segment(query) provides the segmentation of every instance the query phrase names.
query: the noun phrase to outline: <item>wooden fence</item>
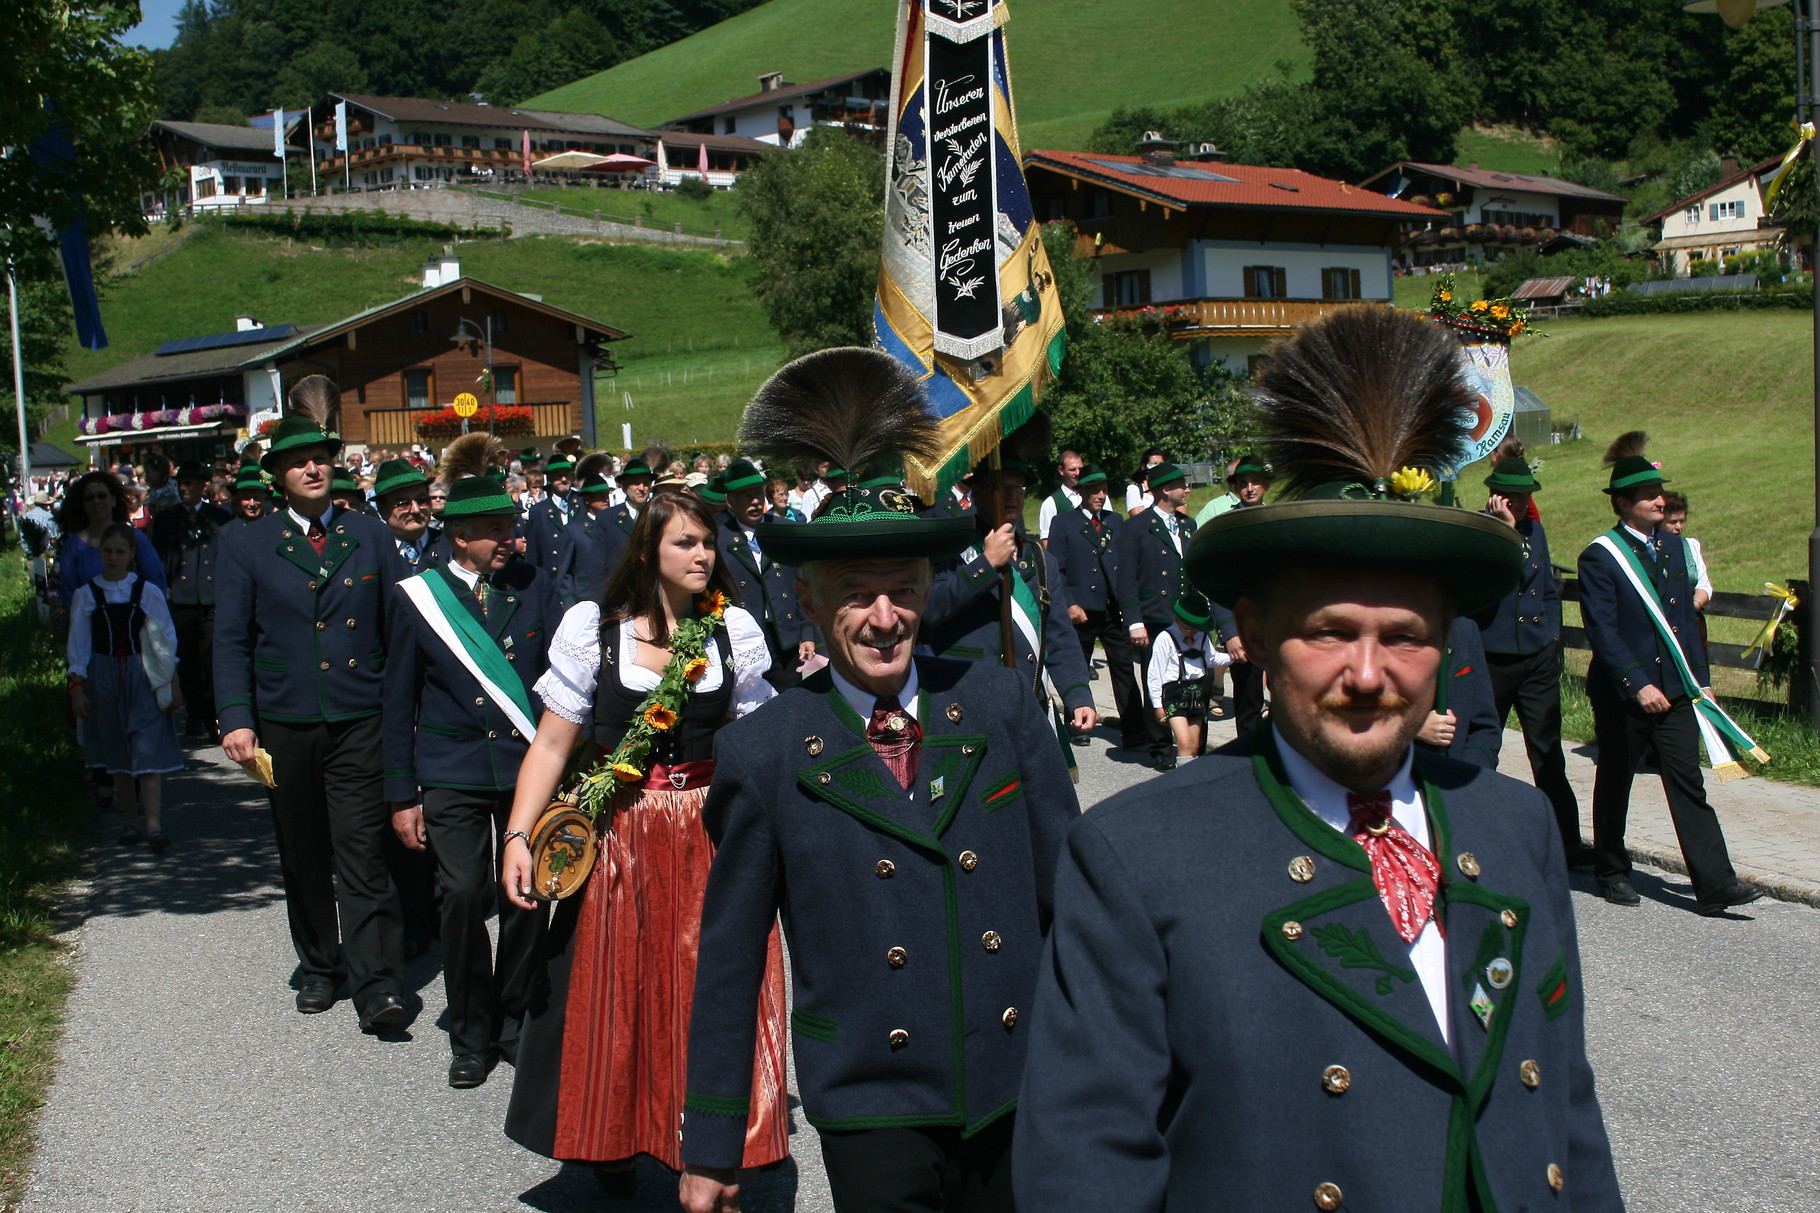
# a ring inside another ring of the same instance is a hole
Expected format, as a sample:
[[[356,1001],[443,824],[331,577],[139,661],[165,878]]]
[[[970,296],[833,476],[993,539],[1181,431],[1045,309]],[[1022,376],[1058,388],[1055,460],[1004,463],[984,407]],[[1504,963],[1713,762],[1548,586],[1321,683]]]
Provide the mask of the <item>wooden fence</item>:
[[[1710,618],[1734,618],[1766,622],[1775,615],[1780,600],[1770,596],[1717,591],[1702,612]],[[1757,668],[1753,657],[1746,659],[1744,645],[1707,641],[1708,664],[1719,667],[1753,671]],[[1564,575],[1570,571],[1558,564],[1553,566],[1562,602],[1581,602],[1578,578]],[[1585,628],[1565,624],[1562,629],[1562,647],[1590,651]]]

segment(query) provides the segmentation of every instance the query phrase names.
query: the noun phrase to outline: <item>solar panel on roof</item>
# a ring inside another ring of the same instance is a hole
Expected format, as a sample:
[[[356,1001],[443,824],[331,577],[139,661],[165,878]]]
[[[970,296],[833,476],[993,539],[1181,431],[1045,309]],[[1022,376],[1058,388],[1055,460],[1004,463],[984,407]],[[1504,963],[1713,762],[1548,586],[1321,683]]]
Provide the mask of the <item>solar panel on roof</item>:
[[[1203,169],[1183,166],[1164,167],[1142,163],[1132,163],[1091,159],[1089,162],[1105,169],[1130,175],[1147,176],[1238,184],[1239,180]]]
[[[154,351],[155,356],[164,356],[282,340],[295,334],[298,328],[293,324],[283,324],[218,334],[172,340],[163,344]]]

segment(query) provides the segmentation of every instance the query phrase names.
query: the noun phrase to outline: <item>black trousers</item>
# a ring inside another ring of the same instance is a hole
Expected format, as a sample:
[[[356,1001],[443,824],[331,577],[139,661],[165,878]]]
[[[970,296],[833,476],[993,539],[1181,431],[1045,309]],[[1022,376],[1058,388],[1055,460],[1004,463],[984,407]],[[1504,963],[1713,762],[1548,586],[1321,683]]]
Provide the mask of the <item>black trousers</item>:
[[[1631,698],[1625,697],[1596,669],[1587,681],[1599,751],[1594,793],[1595,876],[1602,881],[1627,877],[1632,867],[1623,841],[1636,760],[1653,744],[1670,813],[1697,899],[1710,900],[1737,882],[1717,815],[1706,798],[1699,760],[1700,741],[1691,701],[1684,696],[1673,698],[1668,712],[1650,716]]]
[[[1577,798],[1566,776],[1564,748],[1561,737],[1561,699],[1562,651],[1558,642],[1530,655],[1487,653],[1496,711],[1501,726],[1514,706],[1522,732],[1535,786],[1549,798],[1566,850],[1570,853],[1582,847]]]
[[[481,1053],[505,1041],[508,1053],[514,1053],[519,1028],[527,1005],[546,922],[543,909],[522,910],[501,897],[495,849],[507,823],[514,795],[510,790],[493,794],[425,787],[421,806],[442,890],[441,921],[442,955],[451,1047],[454,1054]],[[487,918],[496,907],[500,919],[496,961]]]
[[[846,1131],[820,1130],[825,1168],[836,1213],[1012,1213],[1014,1208],[1010,1159],[1014,1114],[1008,1114],[971,1137],[963,1139],[959,1128],[886,1128]]]
[[[1228,667],[1234,703],[1234,718],[1238,736],[1245,736],[1260,725],[1264,716],[1266,679],[1262,667],[1248,662],[1235,662]]]
[[[1132,648],[1143,668],[1140,680],[1142,711],[1147,748],[1152,758],[1172,757],[1176,754],[1173,734],[1166,720],[1157,720],[1154,709],[1160,705],[1153,702],[1149,689],[1149,663],[1154,659],[1156,638],[1171,625],[1167,620],[1144,620],[1145,627],[1151,643],[1141,647],[1133,645]]]
[[[270,794],[292,938],[304,977],[338,978],[344,969],[357,1007],[384,993],[402,994],[403,951],[399,900],[385,861],[384,838],[391,832],[389,807],[382,794],[381,719],[378,714],[357,720],[328,723],[259,722],[258,739],[271,755],[276,786]]]
[[[184,699],[186,718],[205,730],[214,729],[216,718],[213,667],[214,605],[186,605],[172,604],[170,608],[177,639],[179,686]]]
[[[1095,639],[1099,641],[1106,655],[1106,662],[1120,724],[1121,747],[1136,748],[1148,744],[1148,731],[1142,722],[1148,719],[1142,692],[1133,668],[1138,658],[1131,643],[1129,629],[1116,611],[1088,610],[1087,621],[1073,625],[1081,646],[1083,657],[1090,669]]]

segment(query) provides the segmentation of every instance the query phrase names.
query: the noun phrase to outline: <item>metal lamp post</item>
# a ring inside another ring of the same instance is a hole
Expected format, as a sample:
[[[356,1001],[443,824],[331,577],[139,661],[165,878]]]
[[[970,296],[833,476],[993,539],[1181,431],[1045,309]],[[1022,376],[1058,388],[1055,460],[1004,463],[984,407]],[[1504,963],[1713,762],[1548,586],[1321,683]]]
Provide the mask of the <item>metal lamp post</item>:
[[[494,433],[496,421],[496,388],[492,364],[493,346],[491,334],[491,313],[486,318],[482,335],[476,333],[474,323],[464,317],[460,318],[457,332],[450,340],[460,348],[476,340],[484,340],[484,367],[488,391],[489,433]]]
[[[1820,672],[1814,659],[1820,654],[1820,306],[1813,309],[1815,392],[1814,414],[1815,526],[1808,540],[1808,587],[1802,607],[1808,651],[1808,708],[1815,727],[1820,731]],[[1808,0],[1795,6],[1795,37],[1797,80],[1797,124],[1805,120],[1820,123],[1820,0]],[[1742,27],[1759,8],[1779,7],[1790,0],[1698,0],[1684,5],[1685,12],[1717,13],[1733,28]],[[1810,282],[1820,283],[1820,232],[1816,232],[1813,251],[1810,255]],[[1820,171],[1815,171],[1816,189],[1820,191]]]

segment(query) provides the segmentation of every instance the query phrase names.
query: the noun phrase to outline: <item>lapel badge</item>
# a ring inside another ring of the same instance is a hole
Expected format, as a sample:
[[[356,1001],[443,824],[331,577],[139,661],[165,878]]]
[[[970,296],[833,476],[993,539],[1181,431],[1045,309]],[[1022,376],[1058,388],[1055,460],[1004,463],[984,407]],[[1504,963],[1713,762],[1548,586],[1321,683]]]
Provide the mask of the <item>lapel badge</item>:
[[[1500,957],[1493,960],[1486,966],[1485,973],[1486,979],[1494,990],[1503,990],[1509,986],[1514,976],[1514,967],[1509,959]]]
[[[809,756],[814,757],[818,756],[824,751],[824,740],[818,736],[811,735],[805,738],[804,742],[806,750]]]
[[[503,639],[502,648],[509,649],[513,647],[513,639],[509,634]]]
[[[1477,878],[1481,873],[1481,866],[1472,852],[1463,852],[1457,858],[1457,865],[1462,874],[1469,878]]]
[[[1470,1005],[1482,1028],[1488,1029],[1496,1006],[1482,985],[1475,982],[1474,990]]]
[[[1316,865],[1311,856],[1298,856],[1291,860],[1288,866],[1288,873],[1291,879],[1298,883],[1306,883],[1312,880],[1316,872]]]
[[[908,722],[906,717],[903,713],[899,712],[890,715],[885,722],[885,728],[892,732],[901,732],[905,730]]]
[[[945,794],[945,776],[938,776],[929,782],[929,790],[931,802],[941,799]]]
[[[950,703],[946,710],[946,716],[952,722],[956,723],[960,722],[964,714],[962,706],[958,703]]]

